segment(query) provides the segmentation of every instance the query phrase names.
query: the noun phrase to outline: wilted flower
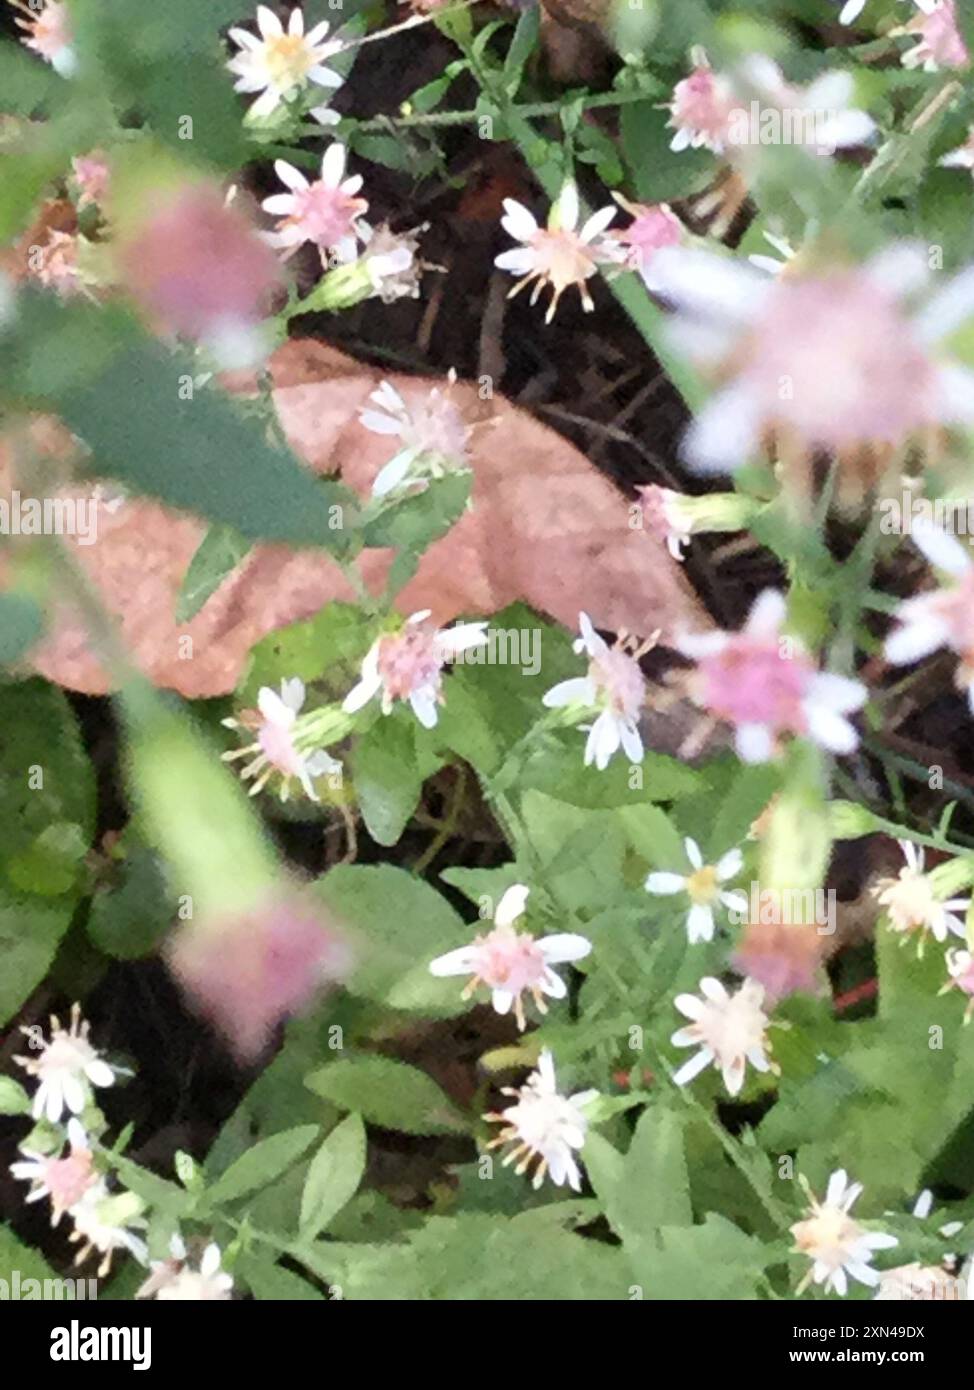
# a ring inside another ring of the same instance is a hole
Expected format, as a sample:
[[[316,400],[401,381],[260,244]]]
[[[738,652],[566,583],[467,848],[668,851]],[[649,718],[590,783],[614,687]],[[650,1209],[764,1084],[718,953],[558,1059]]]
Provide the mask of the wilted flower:
[[[503,1124],[505,1128],[486,1147],[491,1148],[507,1145],[515,1145],[503,1160],[504,1167],[516,1161],[515,1173],[522,1174],[538,1159],[532,1182],[535,1189],[540,1187],[547,1172],[556,1186],[567,1184],[576,1192],[581,1191],[581,1178],[575,1155],[584,1146],[588,1123],[583,1108],[598,1096],[597,1090],[588,1090],[565,1097],[558,1093],[552,1054],[546,1049],[540,1055],[537,1069],[520,1089],[504,1087],[502,1093],[516,1098],[516,1103],[500,1113],[494,1112],[483,1117],[489,1121]]]
[[[51,1204],[52,1226],[56,1226],[64,1212],[74,1207],[98,1179],[93,1166],[93,1158],[86,1133],[77,1118],[70,1118],[67,1127],[68,1152],[67,1156],[43,1154],[26,1147],[20,1149],[24,1157],[9,1166],[13,1178],[31,1183],[31,1189],[25,1200],[29,1204],[48,1196]]]
[[[958,988],[969,997],[964,1016],[964,1023],[968,1025],[974,1013],[974,957],[967,949],[948,948],[946,955],[947,970],[950,978],[939,993],[944,993],[953,988]]]
[[[456,381],[456,371],[450,370],[446,389],[433,388],[423,403],[409,407],[392,384],[384,380],[369,398],[375,408],[365,407],[358,417],[365,428],[376,434],[398,437],[401,447],[377,475],[372,486],[373,497],[382,497],[402,487],[426,486],[428,481],[469,469],[468,441],[470,432],[461,412],[451,398],[451,389]]]
[[[28,5],[11,0],[28,18],[15,17],[15,21],[25,32],[26,36],[21,40],[27,48],[35,52],[47,62],[63,77],[71,77],[77,69],[77,59],[73,46],[73,37],[68,6],[58,0],[46,0],[39,12],[35,4]]]
[[[114,1084],[116,1072],[88,1040],[90,1024],[81,1018],[80,1005],[76,1003],[72,1007],[69,1028],[63,1030],[56,1016],[51,1017],[51,1036],[40,1048],[36,1056],[14,1058],[30,1076],[38,1081],[32,1107],[32,1115],[35,1120],[43,1118],[56,1125],[66,1110],[75,1115],[81,1114],[91,1095],[90,1086],[106,1087]],[[34,1029],[23,1028],[23,1032],[30,1036],[33,1047]]]
[[[89,205],[99,205],[104,203],[109,188],[110,170],[106,157],[102,152],[98,151],[85,156],[72,158],[72,176],[78,188],[77,208],[80,210]]]
[[[251,910],[183,924],[167,949],[170,968],[198,1011],[217,1027],[239,1060],[250,1063],[259,1056],[277,1025],[308,1007],[323,988],[344,981],[353,962],[348,943],[323,907],[286,883]]]
[[[310,83],[333,89],[342,86],[343,79],[323,63],[343,46],[339,41],[324,42],[330,24],[323,20],[305,34],[303,11],[299,8],[292,9],[286,33],[276,14],[266,6],[258,5],[256,19],[260,39],[240,28],[231,28],[228,34],[240,50],[226,65],[237,77],[234,90],[245,93],[262,93],[249,109],[253,117],[269,116],[282,101],[302,90]]]
[[[368,272],[372,286],[372,295],[379,298],[385,303],[391,303],[401,298],[418,298],[422,271],[431,267],[417,258],[420,233],[428,229],[428,223],[404,232],[394,234],[386,223],[374,228],[364,223],[359,231],[365,247],[359,260]]]
[[[704,472],[732,472],[763,447],[777,447],[784,466],[804,469],[794,480],[806,489],[812,458],[822,450],[835,456],[852,474],[867,469],[870,484],[901,446],[939,426],[947,427],[974,419],[974,374],[939,353],[939,345],[974,310],[974,269],[968,269],[931,296],[919,312],[909,315],[900,300],[919,291],[929,278],[926,253],[914,244],[897,244],[858,268],[841,267],[768,279],[747,265],[711,253],[680,248],[663,249],[656,258],[655,270],[662,294],[681,310],[673,328],[674,341],[705,365],[718,367],[726,382],[698,415],[684,439],[683,451],[690,465]]]
[[[632,203],[616,192],[612,195],[617,202],[634,220],[624,229],[613,229],[606,233],[606,241],[620,246],[628,268],[639,273],[647,287],[653,291],[655,283],[652,266],[656,253],[665,246],[680,245],[684,235],[683,225],[667,204],[649,205]]]
[[[674,490],[650,483],[638,489],[642,518],[648,530],[665,543],[669,552],[676,561],[683,562],[683,547],[689,544],[692,533],[692,521],[682,506],[684,495]]]
[[[743,630],[737,633],[718,632],[681,636],[676,645],[681,652],[697,661],[696,671],[688,678],[690,691],[699,704],[735,727],[735,744],[739,757],[746,762],[763,762],[775,755],[781,734],[805,736],[836,754],[849,754],[858,744],[856,731],[846,716],[862,707],[868,694],[861,682],[819,670],[796,638],[782,638],[780,631],[786,612],[785,598],[776,591],[766,590],[756,599]]]
[[[935,72],[944,69],[961,69],[967,67],[970,60],[968,51],[961,33],[954,0],[913,0],[921,12],[900,29],[891,31],[895,35],[903,34],[917,37],[917,43],[903,54],[902,63],[907,68],[919,67],[926,71]]]
[[[532,281],[536,282],[530,303],[536,303],[544,288],[549,285],[553,294],[545,320],[551,323],[563,292],[573,285],[577,286],[585,311],[595,308],[585,282],[596,273],[600,263],[614,261],[615,255],[604,247],[601,237],[617,213],[615,207],[604,207],[587,219],[580,231],[576,231],[580,214],[577,185],[570,178],[564,184],[558,199],[552,206],[547,227],[541,228],[529,210],[514,199],[504,199],[505,216],[500,220],[504,230],[523,245],[496,256],[495,265],[522,277],[510,292],[511,298]]]
[[[180,188],[168,197],[157,198],[140,223],[133,228],[119,252],[124,285],[163,330],[204,343],[226,367],[253,363],[267,349],[258,330],[269,292],[281,282],[277,258],[242,214],[226,204],[222,192],[215,186],[199,184]]]
[[[895,615],[900,626],[886,639],[885,660],[897,665],[912,664],[942,647],[948,647],[961,658],[954,680],[960,689],[966,690],[970,709],[974,714],[974,562],[963,544],[945,531],[919,517],[911,525],[911,536],[930,563],[952,577],[957,582],[907,600],[900,604]]]
[[[747,911],[747,897],[744,893],[724,890],[721,885],[735,877],[743,866],[743,856],[740,848],[734,848],[722,856],[715,865],[705,864],[698,843],[688,836],[683,844],[693,872],[688,875],[658,871],[651,872],[645,882],[646,891],[655,895],[669,895],[684,893],[689,897],[691,904],[686,921],[689,943],[712,940],[715,929],[714,908],[719,904],[737,912]]]
[[[134,1233],[147,1225],[141,1214],[143,1206],[139,1198],[130,1192],[112,1194],[103,1179],[88,1188],[69,1213],[75,1227],[69,1238],[74,1243],[82,1243],[74,1263],[79,1266],[95,1250],[103,1256],[96,1275],[101,1279],[108,1274],[115,1250],[125,1250],[141,1263],[146,1263],[147,1248],[143,1239]]]
[[[275,160],[274,171],[291,192],[271,196],[263,200],[262,208],[281,219],[275,232],[263,234],[268,243],[290,255],[308,240],[320,249],[325,264],[331,259],[340,265],[355,261],[362,234],[360,220],[368,209],[368,201],[355,196],[364,184],[361,174],[344,178],[348,149],[335,141],[326,150],[321,163],[321,177],[312,183],[297,168],[283,160]]]
[[[807,1217],[791,1226],[796,1251],[807,1256],[813,1264],[797,1289],[800,1294],[810,1281],[844,1297],[848,1288],[847,1275],[870,1287],[879,1285],[881,1274],[870,1265],[875,1251],[894,1247],[899,1243],[895,1237],[881,1232],[869,1232],[848,1214],[863,1189],[860,1183],[849,1183],[846,1172],[840,1169],[831,1174],[824,1201],[819,1203],[803,1178],[802,1184],[811,1205]]]
[[[319,800],[312,781],[319,776],[341,776],[342,765],[324,750],[308,744],[298,718],[306,697],[304,683],[298,678],[282,679],[280,695],[268,687],[261,687],[258,693],[259,719],[226,719],[222,721],[225,726],[235,730],[256,731],[256,740],[245,747],[222,755],[229,761],[252,755],[257,755],[240,771],[243,778],[256,778],[249,795],[257,795],[275,773],[281,777],[280,798],[286,802],[290,796],[292,780],[296,778],[310,801]]]
[[[720,1070],[728,1094],[735,1097],[742,1089],[747,1061],[760,1073],[775,1069],[770,1059],[766,1031],[769,1021],[763,1009],[764,989],[757,981],[746,979],[734,994],[730,994],[718,979],[706,976],[700,982],[701,997],[686,993],[677,995],[674,1001],[675,1008],[692,1022],[671,1035],[671,1043],[678,1047],[698,1047],[699,1051],[674,1074],[673,1081],[682,1087],[711,1065]]]
[[[493,1009],[504,1016],[513,1008],[519,1029],[523,1031],[526,1026],[523,1001],[524,992],[530,993],[540,1013],[548,1012],[543,997],[564,998],[567,992],[565,984],[551,967],[556,964],[574,961],[588,956],[592,944],[584,937],[574,934],[557,934],[537,939],[527,933],[517,932],[515,924],[525,911],[529,889],[523,885],[512,885],[503,895],[494,914],[494,927],[488,934],[477,936],[471,945],[457,949],[437,958],[430,963],[430,972],[437,977],[468,975],[472,977],[464,989],[462,997],[467,999],[482,983],[491,989]]]
[[[155,1297],[157,1301],[226,1301],[231,1297],[233,1278],[221,1269],[221,1252],[219,1246],[212,1242],[205,1247],[197,1271],[189,1263],[185,1243],[177,1233],[170,1239],[170,1258],[162,1261],[152,1261],[150,1277],[136,1291],[136,1298]]]
[[[883,879],[873,890],[879,904],[885,909],[890,929],[900,934],[919,933],[921,954],[926,934],[931,934],[941,944],[947,940],[949,932],[962,939],[966,937],[965,925],[954,913],[968,911],[970,899],[938,900],[935,881],[924,872],[925,850],[908,840],[899,840],[906,862],[896,879]]]
[[[675,131],[670,147],[676,153],[689,148],[707,148],[717,155],[724,152],[732,112],[738,104],[732,83],[725,76],[714,73],[703,50],[695,49],[691,57],[695,65],[689,76],[675,85],[669,105],[670,117],[668,124]]]
[[[488,642],[485,621],[456,625],[448,629],[438,629],[426,623],[431,610],[423,610],[410,616],[402,630],[384,634],[373,644],[362,663],[360,680],[345,698],[342,708],[346,713],[355,713],[376,696],[380,695],[383,714],[390,714],[395,701],[408,701],[419,722],[426,728],[433,728],[437,722],[437,705],[443,702],[442,685],[442,667],[459,653]]]
[[[586,727],[588,734],[584,758],[585,767],[593,764],[603,771],[620,746],[632,762],[642,762],[644,751],[638,723],[647,685],[639,666],[638,659],[654,640],[632,651],[626,638],[621,637],[611,649],[596,632],[588,615],[583,612],[579,616],[580,637],[572,645],[576,653],[586,652],[590,659],[587,675],[561,682],[543,695],[543,704],[551,709],[572,705],[583,705],[600,711],[594,723]]]

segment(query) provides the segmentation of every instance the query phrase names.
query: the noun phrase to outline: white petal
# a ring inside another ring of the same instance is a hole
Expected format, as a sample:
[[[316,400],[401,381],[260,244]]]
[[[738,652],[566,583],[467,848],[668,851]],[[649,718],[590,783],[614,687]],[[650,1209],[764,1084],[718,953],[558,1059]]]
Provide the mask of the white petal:
[[[703,1048],[673,1074],[673,1080],[676,1085],[683,1086],[687,1084],[708,1067],[713,1060],[713,1053],[707,1048]]]
[[[494,914],[494,921],[496,925],[503,927],[510,926],[525,913],[530,890],[528,886],[521,884],[514,884],[505,890]]]
[[[257,697],[258,708],[265,721],[279,728],[288,729],[293,725],[295,716],[293,711],[275,691],[268,687],[261,687]]]
[[[594,762],[599,771],[605,770],[614,753],[618,750],[621,740],[618,718],[610,710],[604,710],[598,717],[592,726],[587,740],[584,761],[586,767]]]
[[[536,944],[547,964],[570,962],[581,959],[589,955],[592,949],[592,944],[588,939],[578,934],[565,933],[543,938]]]
[[[392,458],[377,474],[372,485],[372,495],[377,498],[384,496],[397,488],[409,474],[415,458],[414,450],[403,450]]]
[[[550,709],[577,703],[585,705],[593,704],[596,692],[592,683],[587,677],[577,677],[561,682],[546,692],[542,698],[542,704]]]
[[[858,735],[853,725],[843,716],[827,706],[810,700],[803,701],[803,707],[808,723],[810,735],[815,742],[829,751],[841,756],[851,754],[858,746]]]
[[[911,537],[931,565],[956,577],[963,576],[972,565],[970,553],[963,544],[940,527],[922,517],[913,520],[910,530]]]
[[[580,213],[578,190],[577,185],[573,179],[567,179],[563,186],[553,209],[554,223],[558,228],[569,231],[574,231],[577,226]]]
[[[585,221],[579,234],[581,242],[589,243],[609,226],[618,212],[618,208],[614,206],[606,206],[596,212]]]
[[[767,726],[759,724],[742,724],[735,730],[735,748],[740,759],[744,762],[751,764],[761,763],[770,760],[774,750],[774,742],[771,731]]]
[[[654,872],[649,874],[645,882],[645,890],[656,895],[669,895],[685,891],[687,881],[685,876],[670,872]]]
[[[366,705],[382,688],[382,680],[376,672],[371,678],[364,678],[357,683],[344,699],[341,709],[346,713],[355,713]]]
[[[729,473],[744,465],[755,452],[760,439],[762,421],[759,401],[746,382],[734,382],[715,394],[694,418],[681,443],[681,454],[692,469],[702,473]]]
[[[536,255],[533,249],[529,247],[518,247],[498,254],[495,258],[494,264],[497,268],[508,271],[519,276],[528,274],[534,270],[536,265]]]
[[[274,164],[275,172],[282,183],[294,192],[306,191],[310,186],[308,180],[302,172],[289,163],[283,160],[276,160]]]
[[[409,702],[413,711],[421,725],[428,730],[436,727],[438,716],[438,702],[428,690],[413,691],[409,698]]]
[[[96,1058],[85,1067],[85,1074],[92,1084],[99,1087],[107,1087],[113,1085],[115,1080],[115,1075],[111,1067],[105,1061]],[[80,1113],[79,1109],[76,1113]]]
[[[621,719],[619,723],[619,729],[623,750],[631,763],[638,763],[642,762],[644,755],[643,743],[637,726],[634,721]]]
[[[344,176],[347,154],[346,146],[337,141],[333,141],[326,150],[323,156],[321,166],[321,180],[328,188],[338,188]]]
[[[772,640],[777,637],[786,615],[786,600],[778,590],[766,589],[761,592],[753,603],[749,612],[746,624],[747,633],[762,640]]]
[[[825,1196],[825,1204],[831,1206],[840,1206],[843,1200],[847,1182],[847,1172],[843,1169],[833,1171],[830,1176]]]
[[[428,968],[431,974],[437,977],[448,977],[472,974],[476,956],[476,949],[471,946],[465,946],[438,957],[431,961]]]
[[[946,623],[932,619],[928,622],[921,621],[905,623],[887,637],[884,647],[885,660],[894,665],[909,665],[930,655],[948,642],[951,631]]]
[[[703,858],[697,842],[689,837],[684,838],[684,848],[688,859],[692,867],[697,870],[703,867]]]
[[[691,907],[686,923],[688,938],[691,943],[712,940],[715,928],[715,923],[712,911],[709,906],[701,904],[695,904]]]
[[[706,1011],[706,1004],[695,995],[687,993],[681,993],[674,998],[674,1007],[687,1018],[694,1022],[698,1021]]]
[[[495,1012],[501,1015],[505,1015],[510,1012],[514,999],[514,995],[507,991],[496,989],[492,993],[492,1006]]]
[[[868,697],[868,692],[862,682],[836,674],[824,672],[814,676],[809,687],[809,698],[839,713],[850,713],[862,708]]]
[[[722,856],[716,866],[717,881],[724,882],[736,876],[743,866],[743,854],[740,848],[735,847]]]
[[[748,325],[760,314],[773,287],[765,277],[738,260],[691,248],[673,246],[661,248],[654,258],[654,268],[661,295],[675,302],[681,308],[705,320],[713,317],[726,318],[737,324]]]
[[[501,219],[501,226],[518,241],[529,241],[539,230],[537,221],[527,208],[515,200],[507,198],[502,201],[506,216]]]
[[[943,288],[933,295],[924,308],[913,318],[913,331],[923,345],[932,345],[951,335],[974,314],[974,267],[969,267],[949,281]]]
[[[280,20],[276,14],[266,6],[258,5],[256,12],[257,25],[263,37],[282,35],[284,31]]]

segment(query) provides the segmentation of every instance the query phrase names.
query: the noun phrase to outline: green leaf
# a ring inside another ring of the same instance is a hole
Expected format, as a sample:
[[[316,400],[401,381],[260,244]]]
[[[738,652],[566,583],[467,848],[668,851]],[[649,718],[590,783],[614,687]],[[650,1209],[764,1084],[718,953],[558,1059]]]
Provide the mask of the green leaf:
[[[172,925],[175,914],[175,907],[159,855],[146,846],[136,843],[128,850],[120,867],[118,880],[100,887],[93,897],[86,924],[89,937],[102,952],[117,959],[130,960],[145,956],[155,948]]]
[[[280,1178],[308,1149],[319,1133],[318,1125],[303,1125],[271,1136],[252,1147],[223,1172],[206,1194],[208,1205],[235,1201],[259,1188],[265,1188]]]
[[[389,846],[396,844],[413,815],[421,796],[424,778],[418,766],[414,724],[412,720],[392,717],[379,719],[357,742],[352,759],[355,792],[368,833],[381,845]]]
[[[468,942],[472,934],[457,913],[435,889],[401,869],[388,865],[373,866],[339,865],[317,881],[316,891],[352,932],[358,950],[358,964],[347,987],[353,994],[388,1004],[393,1008],[419,1011],[431,1016],[450,1017],[467,1009],[454,980],[435,979],[427,970],[431,959]]]
[[[189,623],[228,577],[232,574],[252,549],[251,543],[243,538],[231,527],[215,524],[208,529],[193,556],[184,579],[177,602],[175,616],[177,624]]]
[[[95,786],[93,776],[71,708],[62,693],[39,679],[0,687],[0,819],[5,827],[0,876],[0,1025],[10,1018],[46,974],[58,944],[73,917],[80,885],[80,860],[91,844],[94,827]]]
[[[56,1280],[57,1275],[40,1254],[20,1241],[7,1225],[0,1225],[0,1277],[9,1291],[15,1278],[19,1280],[19,1287],[23,1290],[25,1280]]]
[[[366,1134],[359,1114],[351,1114],[328,1135],[310,1164],[301,1199],[300,1222],[300,1239],[312,1239],[324,1230],[355,1194],[363,1176],[366,1158]]]
[[[348,549],[357,513],[351,493],[337,483],[313,477],[294,456],[265,442],[263,430],[228,396],[215,387],[189,393],[182,390],[198,368],[192,358],[141,336],[130,323],[127,334],[116,322],[115,352],[95,373],[64,381],[47,402],[89,447],[99,470],[128,483],[146,495],[233,528],[250,541],[282,541],[334,550]],[[103,343],[103,327],[92,318],[104,312],[91,306],[62,306],[54,317],[48,306],[39,312],[48,328],[92,325],[94,342]],[[6,336],[4,361],[15,354],[22,339],[32,341],[33,297],[25,294],[15,332]],[[50,349],[60,361],[64,351],[54,336]],[[41,391],[35,378],[31,391]]]
[[[627,1249],[635,1277],[640,1282],[644,1299],[672,1301],[705,1299],[709,1301],[755,1299],[759,1280],[773,1251],[720,1215],[710,1213],[702,1225],[663,1228],[657,1239],[638,1242]]]
[[[385,503],[375,518],[363,518],[362,541],[366,547],[393,547],[414,554],[421,554],[434,541],[446,533],[463,516],[470,494],[473,475],[467,471],[431,481],[422,492],[391,504]]]
[[[333,697],[343,696],[357,680],[358,667],[373,638],[360,610],[352,604],[330,603],[313,617],[272,632],[253,647],[247,671],[239,687],[239,697],[244,704],[255,705],[259,688],[264,685],[278,690],[282,679],[298,677],[308,684],[321,681]]]
[[[241,1260],[235,1267],[234,1274],[248,1287],[254,1298],[260,1301],[292,1302],[297,1301],[325,1301],[325,1295],[298,1274],[271,1261],[265,1256],[250,1255]]]
[[[41,636],[43,628],[43,613],[37,603],[29,596],[14,592],[0,594],[0,664],[8,665],[21,658]]]
[[[631,103],[622,107],[620,117],[623,149],[634,180],[637,197],[646,203],[656,203],[684,198],[703,189],[712,177],[716,166],[714,157],[709,151],[688,149],[676,154],[670,147],[674,131],[668,127],[668,112],[651,101]]]
[[[514,35],[504,61],[504,81],[506,90],[511,97],[515,97],[520,86],[526,64],[537,47],[540,30],[540,8],[534,7],[523,12],[518,20]]]
[[[14,1116],[29,1114],[31,1106],[30,1098],[25,1088],[11,1077],[0,1075],[0,1115]]]
[[[362,1056],[334,1062],[311,1074],[305,1082],[310,1089],[348,1111],[360,1111],[367,1121],[383,1128],[418,1135],[465,1133],[469,1127],[468,1123],[429,1076],[415,1068],[389,1058],[380,1056]]]

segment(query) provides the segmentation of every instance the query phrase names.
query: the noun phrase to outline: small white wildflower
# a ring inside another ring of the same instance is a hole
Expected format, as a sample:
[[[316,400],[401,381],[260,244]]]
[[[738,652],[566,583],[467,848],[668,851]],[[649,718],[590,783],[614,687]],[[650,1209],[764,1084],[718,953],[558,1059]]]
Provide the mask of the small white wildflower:
[[[841,1296],[846,1295],[849,1276],[870,1287],[877,1287],[882,1275],[870,1265],[875,1251],[894,1247],[899,1243],[895,1237],[881,1232],[869,1232],[848,1214],[863,1189],[860,1183],[849,1183],[845,1169],[831,1173],[824,1202],[817,1201],[804,1179],[800,1179],[810,1203],[810,1209],[805,1219],[790,1226],[796,1251],[806,1255],[813,1264],[796,1291],[800,1294],[810,1282],[824,1286],[825,1292],[835,1291]]]
[[[646,891],[655,895],[687,894],[692,902],[685,924],[690,943],[713,940],[715,928],[714,907],[720,904],[738,913],[747,912],[747,896],[741,892],[726,891],[720,886],[740,873],[743,862],[743,854],[739,848],[733,848],[721,857],[715,865],[705,864],[698,843],[688,836],[683,843],[693,871],[688,876],[670,872],[651,872],[645,882]]]
[[[588,1090],[565,1097],[558,1093],[552,1054],[546,1049],[540,1055],[538,1068],[521,1088],[503,1088],[503,1094],[515,1097],[516,1103],[502,1112],[493,1112],[485,1116],[487,1120],[504,1125],[504,1129],[488,1144],[487,1148],[514,1145],[502,1161],[504,1166],[516,1162],[515,1172],[522,1175],[537,1160],[532,1184],[535,1189],[540,1187],[547,1172],[555,1186],[567,1184],[576,1192],[581,1191],[581,1178],[575,1155],[584,1145],[589,1124],[583,1108],[598,1096],[597,1090]]]
[[[57,1017],[51,1017],[51,1037],[40,1048],[36,1056],[14,1058],[39,1083],[33,1099],[32,1116],[36,1121],[43,1117],[53,1124],[57,1124],[66,1110],[75,1115],[81,1114],[90,1099],[90,1086],[107,1087],[114,1083],[116,1073],[88,1040],[90,1024],[81,1018],[80,1005],[76,1003],[72,1006],[69,1029],[62,1029]],[[24,1032],[33,1040],[35,1030],[24,1027]]]

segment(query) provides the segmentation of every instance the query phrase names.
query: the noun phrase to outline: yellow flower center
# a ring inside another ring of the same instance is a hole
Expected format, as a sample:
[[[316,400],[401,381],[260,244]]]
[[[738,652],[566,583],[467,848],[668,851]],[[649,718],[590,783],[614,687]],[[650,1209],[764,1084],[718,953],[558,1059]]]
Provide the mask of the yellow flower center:
[[[267,71],[275,84],[282,87],[295,85],[303,81],[315,61],[306,44],[303,36],[284,34],[268,38],[265,43],[265,59]]]
[[[718,883],[715,866],[705,865],[690,875],[687,880],[687,891],[693,902],[702,905],[707,905],[713,902],[717,895]]]

